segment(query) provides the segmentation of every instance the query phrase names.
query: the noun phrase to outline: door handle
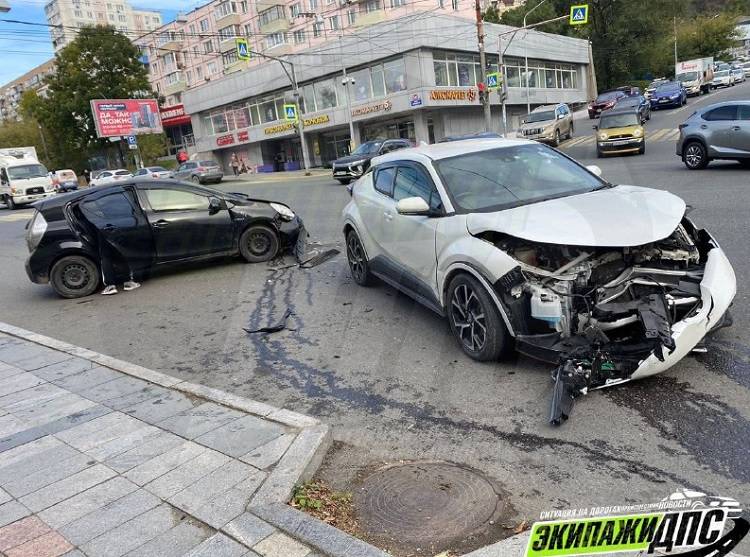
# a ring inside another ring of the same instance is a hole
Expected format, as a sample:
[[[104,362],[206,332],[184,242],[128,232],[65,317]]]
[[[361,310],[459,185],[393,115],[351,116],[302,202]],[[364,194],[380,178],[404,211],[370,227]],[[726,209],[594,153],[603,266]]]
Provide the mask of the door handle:
[[[707,125],[704,124],[699,127],[702,129],[707,129]]]
[[[390,221],[393,219],[393,215],[389,212],[384,212],[384,216],[386,220]]]
[[[740,131],[741,129],[741,127],[739,126],[733,126],[731,127],[732,131]]]
[[[159,228],[164,228],[168,226],[169,224],[169,222],[165,220],[161,219],[160,219],[153,224],[154,227]]]
[[[115,226],[111,224],[108,224],[102,227],[103,232],[104,231],[108,231],[107,232],[115,230],[116,228]]]

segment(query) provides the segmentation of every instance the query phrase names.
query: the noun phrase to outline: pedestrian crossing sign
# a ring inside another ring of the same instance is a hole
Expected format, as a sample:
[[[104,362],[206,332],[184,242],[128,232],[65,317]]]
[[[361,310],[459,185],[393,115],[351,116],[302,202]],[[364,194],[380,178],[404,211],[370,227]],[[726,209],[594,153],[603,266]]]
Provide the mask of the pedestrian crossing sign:
[[[570,16],[569,21],[570,25],[579,25],[588,23],[588,19],[589,7],[587,3],[583,5],[572,5],[570,9]]]
[[[249,45],[247,39],[241,38],[236,38],[235,40],[237,52],[237,56],[239,60],[250,60],[251,56]]]
[[[500,85],[500,78],[498,72],[493,73],[489,73],[486,77],[487,81],[487,86],[488,90],[498,89]]]
[[[297,121],[297,108],[295,104],[284,104],[283,107],[286,121]]]

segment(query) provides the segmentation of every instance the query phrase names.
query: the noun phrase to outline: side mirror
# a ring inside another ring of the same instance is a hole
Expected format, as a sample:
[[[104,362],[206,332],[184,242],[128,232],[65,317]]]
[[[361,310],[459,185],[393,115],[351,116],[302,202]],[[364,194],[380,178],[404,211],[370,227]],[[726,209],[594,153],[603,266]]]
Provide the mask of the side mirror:
[[[210,198],[209,199],[209,214],[212,215],[218,213],[222,208],[222,204],[221,202],[218,198],[212,197]]]
[[[585,167],[590,172],[598,177],[602,176],[602,171],[600,167],[597,165],[589,165]]]
[[[430,208],[426,201],[420,197],[408,197],[410,198],[405,198],[398,201],[396,207],[398,213],[404,215],[426,215],[430,213]]]

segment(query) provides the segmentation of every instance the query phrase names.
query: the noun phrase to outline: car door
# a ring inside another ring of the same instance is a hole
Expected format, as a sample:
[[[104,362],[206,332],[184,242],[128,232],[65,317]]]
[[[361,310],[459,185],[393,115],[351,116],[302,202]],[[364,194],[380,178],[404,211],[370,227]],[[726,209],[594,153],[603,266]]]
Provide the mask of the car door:
[[[737,125],[737,105],[731,104],[717,107],[705,113],[702,117],[703,121],[699,126],[706,140],[709,156],[725,156],[731,153],[735,149],[734,144],[736,132],[733,128]]]
[[[175,173],[175,178],[181,180],[190,180],[190,175],[191,163],[182,163]]]
[[[106,171],[104,172],[103,172],[97,177],[96,182],[97,185],[104,185],[112,181],[113,172]]]
[[[194,187],[163,185],[143,185],[139,187],[139,196],[153,234],[157,263],[164,263],[235,251],[234,223],[224,200],[220,199],[221,209],[216,212],[211,211],[209,205],[212,195],[209,191]]]
[[[362,225],[364,229],[361,234],[369,258],[374,261],[376,267],[381,263],[385,253],[383,243],[387,216],[386,215],[389,210],[393,187],[393,182],[396,170],[394,163],[380,165],[364,176],[362,185],[356,188],[356,200],[362,219]]]
[[[436,229],[441,219],[423,215],[402,215],[395,209],[399,200],[411,197],[421,197],[437,213],[442,212],[442,202],[439,194],[428,173],[419,163],[408,161],[400,161],[396,168],[392,196],[386,200],[384,213],[385,221],[382,241],[385,255],[398,265],[400,283],[434,302],[434,291],[436,279],[436,260],[435,245]]]
[[[738,112],[737,119],[733,123],[732,129],[733,133],[733,147],[738,153],[744,157],[750,157],[750,105],[745,104],[737,105]]]
[[[147,269],[152,265],[155,253],[153,237],[147,220],[137,201],[132,189],[118,187],[84,197],[71,208],[73,224],[80,234],[93,233],[102,238],[117,250],[128,263],[133,272]]]

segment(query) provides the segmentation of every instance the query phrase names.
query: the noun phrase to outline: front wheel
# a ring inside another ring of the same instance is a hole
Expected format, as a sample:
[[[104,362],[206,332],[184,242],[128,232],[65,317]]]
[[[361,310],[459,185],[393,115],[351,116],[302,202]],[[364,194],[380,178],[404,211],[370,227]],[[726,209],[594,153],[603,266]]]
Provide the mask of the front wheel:
[[[76,255],[63,257],[54,264],[50,272],[50,283],[54,290],[63,298],[79,298],[93,294],[99,286],[100,278],[97,265],[88,257]]]
[[[465,353],[470,357],[478,361],[495,361],[508,353],[511,345],[510,336],[492,299],[478,280],[467,274],[456,275],[449,285],[447,295],[447,311],[450,328]]]
[[[553,144],[555,147],[559,146],[561,141],[561,137],[559,129],[556,129],[555,132],[553,143]]]
[[[642,155],[645,154],[645,142],[644,142],[639,149],[638,154]]]
[[[14,201],[12,197],[13,196],[6,196],[5,200],[7,208],[10,210],[14,210],[18,208]]]
[[[192,176],[191,181],[196,184],[201,184],[201,181],[199,177],[197,176]]]
[[[683,150],[683,161],[688,169],[693,170],[704,169],[709,163],[706,149],[700,142],[694,141],[686,145]]]
[[[351,181],[351,179],[337,179],[338,182],[343,185],[348,185]]]
[[[363,286],[369,286],[375,281],[370,269],[366,254],[359,238],[354,230],[350,230],[346,236],[347,259],[350,269],[351,276],[358,285]]]
[[[239,244],[240,252],[242,256],[247,262],[254,263],[262,262],[270,260],[277,255],[279,248],[279,240],[276,232],[264,225],[253,225],[244,231],[240,237]]]

